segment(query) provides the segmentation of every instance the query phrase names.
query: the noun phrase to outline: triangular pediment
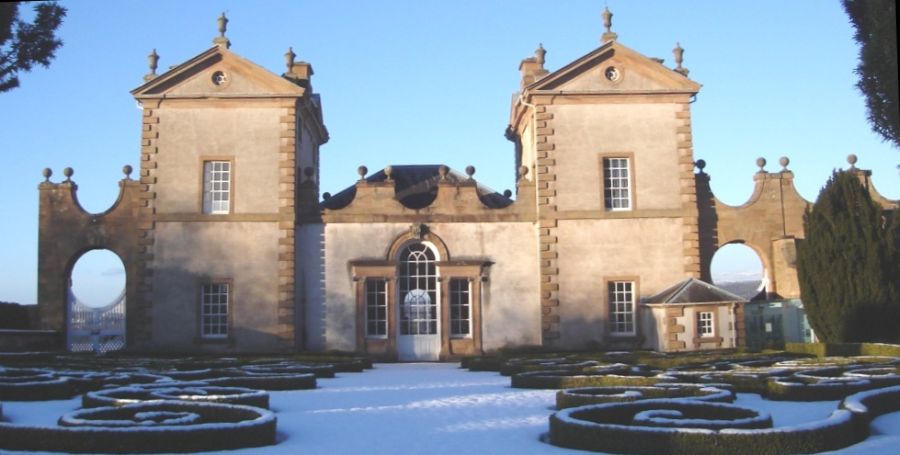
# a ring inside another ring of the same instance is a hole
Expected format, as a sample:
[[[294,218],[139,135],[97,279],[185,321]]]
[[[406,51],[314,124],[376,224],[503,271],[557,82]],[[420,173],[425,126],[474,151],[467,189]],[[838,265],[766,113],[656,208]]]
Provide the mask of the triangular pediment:
[[[217,45],[156,77],[131,92],[137,98],[192,98],[215,97],[221,98],[260,97],[301,97],[306,92],[304,88],[240,56],[221,46]]]
[[[608,41],[598,48],[558,70],[529,85],[526,90],[535,92],[544,91],[584,93],[644,93],[653,92],[670,93],[674,92],[687,93],[697,93],[701,86],[684,75],[665,66],[658,61],[645,56],[615,41]]]

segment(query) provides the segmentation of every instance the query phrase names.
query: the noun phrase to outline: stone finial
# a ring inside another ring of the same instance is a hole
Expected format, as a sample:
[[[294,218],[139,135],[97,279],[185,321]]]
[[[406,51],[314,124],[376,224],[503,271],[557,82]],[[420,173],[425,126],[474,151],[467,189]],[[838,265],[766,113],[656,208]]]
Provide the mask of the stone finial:
[[[613,12],[612,14],[607,6],[602,13],[603,24],[605,31],[601,37],[601,42],[613,41],[617,39],[617,34],[611,31]]]
[[[446,180],[449,169],[446,165],[440,165],[438,169],[438,173],[440,177],[441,182],[442,181]]]
[[[505,191],[504,189],[503,195],[508,198],[510,198],[512,195],[512,191],[508,189],[506,189]]]
[[[391,182],[392,180],[392,176],[393,170],[392,166],[389,165],[384,168],[384,173],[386,177],[385,180],[387,182]]]
[[[312,181],[312,177],[313,177],[315,173],[315,169],[310,166],[306,166],[308,167],[305,167],[303,172],[306,177],[306,181]]]
[[[125,175],[126,180],[130,180],[130,175],[132,174],[133,170],[132,166],[128,165],[124,165],[126,166],[123,166],[122,171]]]
[[[847,156],[847,161],[850,165],[850,169],[855,169],[855,165],[858,159],[856,155],[855,154],[851,154]]]
[[[324,192],[322,195],[323,201],[324,199],[326,201],[330,199],[332,195],[331,194],[330,192]]]
[[[704,174],[704,169],[706,166],[706,161],[702,159],[698,159],[694,164],[698,169],[700,174]]]
[[[782,167],[782,171],[788,171],[787,166],[789,165],[790,161],[788,157],[784,156],[779,159],[779,163]]]
[[[473,178],[474,172],[475,174],[476,169],[474,166],[470,165],[468,165],[465,169],[465,171],[469,178],[469,180],[472,180]]]
[[[156,51],[156,49],[152,49],[154,50],[147,56],[148,60],[148,65],[150,72],[144,76],[144,81],[149,81],[157,77],[156,71],[158,67],[159,56]]]
[[[296,55],[293,51],[291,46],[289,49],[284,55],[288,73],[292,73],[295,62]]]
[[[226,37],[227,25],[229,21],[226,16],[224,11],[217,20],[219,36],[213,39],[213,43],[217,45],[223,46],[226,48],[230,48],[230,40]]]
[[[45,182],[49,182],[50,177],[53,175],[52,169],[48,168],[45,168],[42,170],[42,174],[45,179]]]
[[[766,172],[764,168],[766,164],[767,163],[765,158],[761,157],[758,157],[756,161],[757,166],[760,168],[758,172],[762,173]]]
[[[521,178],[525,177],[528,173],[529,172],[529,168],[527,166],[521,165],[518,170],[519,174],[520,179]]]
[[[74,171],[71,167],[68,167],[64,168],[63,173],[66,178],[66,182],[72,181],[71,180],[71,178],[74,173]]]
[[[542,43],[539,43],[539,47],[535,50],[535,61],[542,67],[544,66],[545,60],[546,50],[543,48]]]
[[[676,46],[673,50],[674,57],[676,65],[674,71],[679,73],[687,77],[689,73],[688,69],[682,66],[683,61],[684,49],[681,47],[679,42],[677,42]]]
[[[362,165],[358,167],[357,172],[358,173],[360,177],[360,181],[364,181],[365,177],[368,172],[368,170],[366,166]]]

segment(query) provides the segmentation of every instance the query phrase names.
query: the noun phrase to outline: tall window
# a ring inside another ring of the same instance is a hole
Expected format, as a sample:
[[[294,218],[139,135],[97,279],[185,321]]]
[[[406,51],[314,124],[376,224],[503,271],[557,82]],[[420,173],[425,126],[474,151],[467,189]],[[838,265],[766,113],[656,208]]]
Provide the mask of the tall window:
[[[201,292],[200,325],[201,338],[227,338],[228,334],[228,322],[230,287],[228,283],[211,283],[202,285]]]
[[[414,243],[402,249],[399,256],[400,262],[399,291],[400,335],[429,335],[436,334],[438,317],[437,308],[438,301],[437,288],[437,273],[434,253],[429,247],[422,243]]]
[[[628,281],[610,281],[608,284],[608,301],[610,306],[609,313],[610,333],[614,335],[635,335],[635,330],[634,311],[635,307],[634,296],[634,282]]]
[[[454,278],[450,280],[450,336],[463,337],[470,335],[471,319],[470,311],[471,305],[470,294],[470,283],[468,278]]]
[[[231,162],[227,161],[205,161],[204,167],[203,214],[226,214],[230,212],[231,170]]]
[[[714,336],[713,313],[711,312],[699,312],[698,315],[697,327],[698,335],[701,337],[710,337]]]
[[[387,337],[387,279],[381,279],[366,279],[365,284],[366,329],[366,337]]]
[[[605,206],[607,210],[617,211],[622,210],[630,210],[632,206],[631,201],[631,181],[628,158],[603,158],[604,188],[604,194]]]

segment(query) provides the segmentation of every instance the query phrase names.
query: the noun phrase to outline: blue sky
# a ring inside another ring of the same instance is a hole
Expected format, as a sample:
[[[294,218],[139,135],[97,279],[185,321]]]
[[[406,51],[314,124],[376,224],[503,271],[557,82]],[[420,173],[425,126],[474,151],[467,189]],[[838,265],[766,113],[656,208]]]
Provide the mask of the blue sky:
[[[672,49],[678,41],[685,50],[684,65],[703,87],[693,108],[695,158],[705,159],[715,194],[725,202],[739,206],[750,196],[756,157],[766,157],[773,172],[780,156],[789,156],[800,195],[812,200],[834,169],[846,167],[846,154],[858,154],[858,167],[873,170],[875,186],[887,197],[900,199],[900,152],[873,134],[865,120],[864,102],[854,86],[857,52],[850,24],[838,0],[746,1],[545,1],[527,0],[387,1],[188,1],[163,0],[130,2],[101,0],[62,2],[70,11],[60,32],[65,44],[48,70],[40,68],[22,77],[22,87],[0,95],[0,204],[6,219],[0,228],[0,300],[32,303],[36,301],[37,235],[37,189],[43,167],[52,167],[58,180],[65,166],[74,167],[80,202],[91,212],[102,212],[115,201],[123,164],[138,165],[141,114],[128,91],[140,85],[148,70],[146,56],[154,47],[160,55],[160,70],[181,63],[211,46],[219,13],[227,11],[232,50],[279,74],[284,70],[283,55],[289,46],[314,67],[313,87],[322,97],[331,140],[322,149],[322,191],[336,192],[354,181],[360,163],[376,170],[388,164],[444,163],[458,169],[474,164],[478,180],[500,191],[513,187],[513,147],[503,136],[512,93],[519,87],[518,63],[541,43],[547,49],[546,66],[552,71],[596,48],[603,29],[600,14],[606,4],[614,12],[613,27],[620,42],[650,57],[660,57],[673,65]],[[747,266],[735,259],[735,272]]]

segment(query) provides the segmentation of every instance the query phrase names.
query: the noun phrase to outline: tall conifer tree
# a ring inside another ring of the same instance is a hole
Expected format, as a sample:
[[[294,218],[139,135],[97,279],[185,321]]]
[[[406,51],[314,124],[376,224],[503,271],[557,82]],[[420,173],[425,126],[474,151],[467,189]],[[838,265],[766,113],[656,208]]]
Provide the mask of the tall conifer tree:
[[[897,280],[899,268],[896,262],[898,258],[897,244],[891,237],[896,226],[884,217],[884,210],[873,201],[855,173],[851,171],[836,171],[822,190],[812,208],[807,210],[804,219],[805,239],[798,252],[798,272],[801,291],[809,320],[818,337],[825,342],[900,341],[900,284]]]

